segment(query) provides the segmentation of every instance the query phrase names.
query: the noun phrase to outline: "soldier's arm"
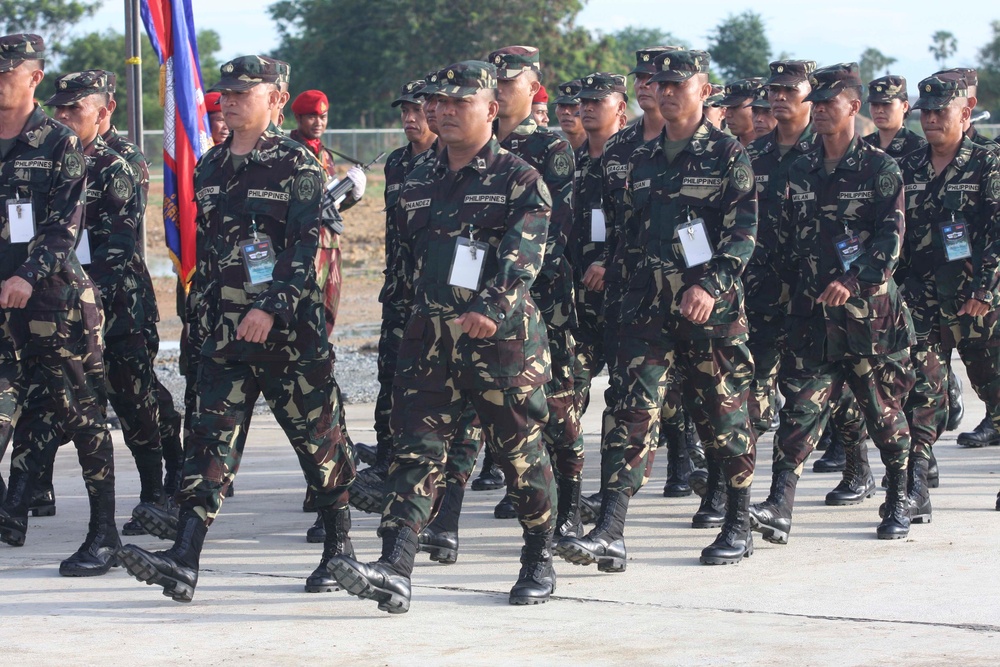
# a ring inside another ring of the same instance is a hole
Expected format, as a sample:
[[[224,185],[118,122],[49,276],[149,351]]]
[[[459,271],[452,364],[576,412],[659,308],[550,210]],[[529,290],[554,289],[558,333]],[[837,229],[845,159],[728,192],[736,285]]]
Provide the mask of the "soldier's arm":
[[[92,268],[97,268],[91,275],[106,302],[124,283],[124,276],[137,247],[139,218],[142,204],[136,192],[136,183],[131,171],[124,162],[116,161],[108,171],[108,186],[100,201],[90,205],[98,205],[102,226],[111,231],[106,241],[92,250]]]
[[[986,155],[988,168],[984,170],[985,176],[980,186],[982,201],[980,218],[986,229],[985,242],[982,258],[972,281],[972,292],[969,296],[996,306],[1000,284],[1000,160],[993,154]]]
[[[555,150],[550,152],[545,169],[544,182],[550,192],[552,203],[545,246],[544,269],[545,273],[554,272],[560,258],[564,256],[573,225],[574,187],[575,158],[571,147],[568,142],[560,139]]]
[[[60,269],[75,246],[80,224],[83,217],[86,175],[86,164],[77,136],[63,138],[54,146],[52,175],[49,188],[47,209],[34,211],[36,224],[36,234],[28,248],[28,260],[13,274],[27,281],[33,288],[38,281],[47,278]]]
[[[407,214],[401,205],[397,205],[388,224],[395,228],[396,239],[394,252],[386,278],[383,315],[387,321],[384,325],[389,326],[393,323],[405,323],[413,301],[413,278],[415,269],[411,241],[404,232]]]
[[[518,183],[508,192],[508,198],[519,191],[518,195],[510,200],[508,225],[497,250],[498,260],[497,274],[488,278],[484,288],[472,302],[467,312],[478,312],[498,324],[506,318],[510,311],[519,306],[528,297],[529,288],[541,269],[547,228],[551,209],[551,199],[546,186],[534,170],[523,170],[517,179]]]
[[[270,287],[259,296],[253,307],[273,315],[286,327],[292,324],[298,303],[313,269],[318,246],[320,222],[320,204],[324,181],[322,173],[317,163],[300,158],[288,182],[290,198],[285,229],[284,250],[276,255]]]
[[[862,253],[852,264],[850,270],[837,280],[854,295],[859,295],[861,288],[881,285],[890,279],[898,263],[904,231],[904,214],[905,206],[901,172],[895,161],[888,159],[881,166],[874,179],[873,188],[873,200],[875,227],[872,235],[868,238]]]

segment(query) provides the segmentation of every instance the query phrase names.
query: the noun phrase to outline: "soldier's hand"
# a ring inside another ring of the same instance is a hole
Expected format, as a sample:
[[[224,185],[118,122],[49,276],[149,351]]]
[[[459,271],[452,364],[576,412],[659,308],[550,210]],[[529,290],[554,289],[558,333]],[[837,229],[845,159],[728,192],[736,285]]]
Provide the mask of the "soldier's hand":
[[[346,174],[346,178],[352,182],[353,188],[352,197],[357,200],[360,200],[364,194],[366,186],[367,178],[363,169],[356,165],[350,168]]]
[[[589,289],[593,291],[602,291],[604,287],[604,283],[605,267],[596,263],[590,265],[585,273],[583,280],[584,285]]]
[[[681,314],[694,324],[702,324],[707,321],[713,310],[715,305],[715,300],[705,289],[698,285],[694,285],[686,290],[682,295],[681,304]]]
[[[2,287],[0,287],[0,307],[5,308],[24,308],[27,304],[33,292],[33,288],[30,283],[17,276],[13,276],[2,283]]]
[[[492,320],[482,314],[473,312],[468,312],[457,318],[455,322],[462,328],[463,332],[473,338],[487,338],[493,336],[496,332],[498,328],[497,324]]]
[[[957,313],[959,316],[964,315],[969,315],[975,317],[981,317],[986,315],[990,309],[989,305],[977,299],[970,298],[965,302]]]
[[[272,327],[274,322],[274,316],[271,314],[259,309],[253,308],[244,316],[237,329],[237,340],[245,340],[252,343],[261,343],[265,342]]]
[[[817,299],[817,303],[823,303],[829,306],[835,307],[844,305],[850,296],[850,291],[838,281],[834,279]]]

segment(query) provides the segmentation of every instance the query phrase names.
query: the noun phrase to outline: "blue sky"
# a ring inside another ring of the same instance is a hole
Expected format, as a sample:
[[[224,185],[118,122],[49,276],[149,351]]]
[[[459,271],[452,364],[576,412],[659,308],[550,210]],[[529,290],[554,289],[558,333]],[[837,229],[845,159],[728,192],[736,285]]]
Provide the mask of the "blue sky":
[[[958,53],[948,62],[949,66],[974,66],[977,52],[992,36],[989,22],[1000,19],[1000,4],[981,0],[968,0],[957,2],[914,0],[904,3],[892,0],[842,0],[838,3],[796,0],[771,0],[767,3],[732,1],[674,3],[667,0],[588,0],[577,22],[590,29],[611,32],[630,25],[656,27],[671,32],[695,47],[704,47],[713,28],[729,14],[752,10],[762,14],[775,56],[783,50],[794,57],[816,59],[821,65],[857,59],[861,52],[870,45],[899,60],[892,72],[904,75],[914,84],[938,68],[928,49],[931,34],[937,30],[951,31],[958,39]],[[223,58],[271,49],[277,45],[277,35],[266,9],[274,0],[193,0],[196,25],[220,32]],[[79,25],[78,33],[114,27],[123,31],[124,17],[123,0],[107,0],[97,16]],[[958,6],[962,11],[949,11]]]

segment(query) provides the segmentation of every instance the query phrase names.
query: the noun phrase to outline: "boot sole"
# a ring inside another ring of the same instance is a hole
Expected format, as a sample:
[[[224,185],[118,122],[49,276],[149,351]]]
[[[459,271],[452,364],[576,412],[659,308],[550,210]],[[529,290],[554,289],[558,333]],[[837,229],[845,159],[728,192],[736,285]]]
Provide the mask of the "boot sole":
[[[694,493],[692,488],[688,487],[686,490],[678,489],[673,489],[669,490],[665,488],[663,492],[663,497],[668,498],[678,498],[691,496]]]
[[[8,528],[0,528],[0,541],[14,547],[20,547],[24,545],[26,535],[26,531]]]
[[[754,552],[752,545],[738,558],[727,558],[712,556],[707,556],[701,555],[700,560],[701,564],[706,565],[732,565],[740,563],[744,558],[748,558],[752,556]]]
[[[828,506],[847,506],[860,504],[875,495],[876,491],[875,489],[871,489],[870,491],[859,497],[847,498],[837,498],[831,499],[829,495],[825,498],[825,504]]]
[[[387,591],[375,587],[364,577],[348,565],[338,560],[334,560],[328,567],[339,584],[346,592],[357,597],[376,601],[380,610],[393,614],[407,613],[409,606],[409,600]]]
[[[842,472],[846,469],[846,464],[838,466],[830,467],[818,467],[814,464],[813,471],[815,473],[827,473]]]
[[[788,533],[776,528],[762,524],[754,518],[751,513],[751,529],[760,533],[763,539],[770,543],[784,545],[788,543]]]
[[[59,574],[65,577],[82,577],[101,576],[108,573],[114,567],[120,567],[117,557],[113,556],[110,560],[106,567],[98,568],[76,568],[78,567],[60,565]]]
[[[118,557],[121,563],[134,578],[149,585],[160,585],[163,589],[163,595],[178,602],[191,603],[195,589],[186,583],[164,575],[139,555],[128,549],[122,549],[119,553]]]
[[[550,597],[547,595],[543,597],[527,596],[509,596],[509,605],[521,606],[543,604],[549,601]]]
[[[990,446],[1000,446],[1000,439],[989,440],[988,442],[984,443],[980,441],[972,441],[960,438],[958,438],[956,442],[959,447],[968,448],[982,448]]]
[[[497,490],[505,487],[505,482],[481,482],[478,478],[472,482],[470,488],[474,491],[478,491]]]
[[[427,544],[419,544],[418,551],[428,554],[431,561],[438,562],[442,564],[453,564],[457,562],[458,550]]]
[[[558,543],[554,549],[554,553],[573,565],[588,566],[597,562],[598,571],[613,573],[624,572],[627,566],[626,560],[619,558],[612,558],[596,556],[591,552],[571,543]]]
[[[30,515],[34,517],[50,517],[56,515],[56,505],[48,505],[46,506],[42,506],[30,507],[29,510]]]
[[[877,538],[881,540],[894,540],[903,539],[909,536],[907,531],[906,533],[897,533],[891,534],[881,533],[877,533]]]
[[[366,493],[351,492],[349,495],[349,504],[356,509],[363,512],[375,514],[381,514],[382,508],[382,498],[377,499]]]
[[[692,529],[702,529],[717,528],[722,526],[725,522],[725,518],[719,518],[718,520],[698,521],[692,519]]]
[[[307,532],[306,537],[306,542],[315,544],[320,543],[324,543],[326,538],[325,534],[321,535],[315,535]]]
[[[176,537],[176,525],[173,525],[163,520],[157,515],[144,513],[137,515],[134,513],[133,518],[148,534],[163,540],[175,541]],[[132,533],[123,533],[127,535]]]
[[[341,588],[337,583],[331,584],[310,584],[306,583],[304,586],[304,591],[308,593],[319,593],[336,592],[341,590]]]
[[[121,528],[121,534],[125,536],[139,536],[148,534],[145,528],[137,522],[128,522]]]
[[[494,510],[494,517],[497,519],[503,519],[501,520],[510,519],[517,519],[517,512],[500,511]]]

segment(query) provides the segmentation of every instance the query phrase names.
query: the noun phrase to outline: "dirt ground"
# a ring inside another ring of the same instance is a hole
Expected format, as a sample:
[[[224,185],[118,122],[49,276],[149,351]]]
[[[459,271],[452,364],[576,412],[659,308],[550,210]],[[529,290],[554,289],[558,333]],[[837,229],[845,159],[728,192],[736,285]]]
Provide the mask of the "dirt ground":
[[[377,297],[382,285],[382,271],[384,267],[384,227],[383,200],[384,182],[380,173],[370,176],[364,199],[344,214],[346,231],[341,240],[343,259],[343,288],[337,324],[337,345],[373,349],[377,347],[380,313]],[[162,178],[155,175],[150,190],[146,216],[147,236],[147,260],[154,273],[164,273],[156,269],[169,265],[169,256],[165,243],[162,212],[163,188]],[[160,314],[159,334],[163,341],[179,340],[181,325],[176,306],[176,278],[165,275],[153,278]]]

